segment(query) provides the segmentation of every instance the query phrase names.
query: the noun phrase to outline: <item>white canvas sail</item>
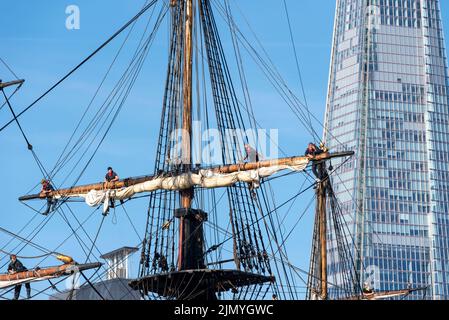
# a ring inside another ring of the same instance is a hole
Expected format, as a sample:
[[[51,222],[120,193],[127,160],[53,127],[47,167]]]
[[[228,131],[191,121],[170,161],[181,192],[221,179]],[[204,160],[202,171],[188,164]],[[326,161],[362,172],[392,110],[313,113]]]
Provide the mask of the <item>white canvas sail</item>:
[[[241,171],[224,174],[218,173],[213,170],[201,170],[197,173],[187,173],[171,177],[160,177],[141,183],[119,189],[92,190],[84,194],[75,194],[67,197],[80,197],[85,199],[86,204],[93,207],[103,204],[103,212],[108,210],[110,200],[125,200],[130,198],[136,194],[161,190],[175,191],[188,189],[192,187],[211,188],[215,188],[228,187],[240,182],[250,183],[256,188],[260,186],[261,179],[269,177],[283,170],[291,170],[296,172],[303,171],[307,166],[309,161],[306,157],[295,161],[288,165],[279,165],[261,168],[254,170]]]
[[[60,275],[52,275],[54,276],[37,277],[25,278],[27,279],[10,280],[0,281],[0,289],[4,289],[18,285],[20,285],[33,282],[42,281],[50,279],[52,279],[60,277]]]

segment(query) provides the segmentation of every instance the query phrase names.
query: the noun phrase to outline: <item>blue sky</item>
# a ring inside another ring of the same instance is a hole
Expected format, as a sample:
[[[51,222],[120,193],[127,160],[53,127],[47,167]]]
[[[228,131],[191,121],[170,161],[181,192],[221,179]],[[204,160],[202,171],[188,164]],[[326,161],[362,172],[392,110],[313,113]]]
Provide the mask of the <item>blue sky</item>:
[[[0,15],[0,38],[1,56],[20,78],[26,78],[26,84],[11,101],[16,111],[20,111],[81,60],[139,10],[144,0],[126,1],[113,0],[35,1],[18,0],[3,3]],[[164,24],[134,89],[104,144],[79,182],[88,183],[102,180],[106,167],[111,165],[124,177],[151,173],[153,168],[160,116],[167,47],[167,24]],[[63,148],[123,39],[122,35],[60,87],[24,115],[20,121],[36,152],[47,169],[52,167]],[[288,4],[308,102],[313,113],[319,120],[324,117],[335,4],[335,0],[288,0]],[[0,175],[4,185],[0,198],[1,226],[17,233],[30,219],[35,218],[21,235],[25,235],[45,219],[17,201],[18,196],[25,194],[37,184],[42,177],[16,125],[12,125],[0,133]],[[298,78],[282,1],[248,0],[237,2],[239,7],[283,76],[295,92],[299,92]],[[262,127],[279,129],[279,145],[289,155],[302,154],[310,136],[260,73],[254,63],[247,58],[247,77],[257,118]],[[97,242],[99,249],[103,253],[121,246],[138,244],[139,239],[123,212],[117,211],[115,219],[111,216],[107,219]],[[291,262],[304,269],[308,269],[313,213],[310,209],[289,240]],[[71,232],[60,216],[54,216],[34,241],[48,248],[55,248]],[[129,204],[127,210],[141,237],[143,235],[146,215],[146,201]],[[275,185],[279,203],[295,194],[304,179],[296,175],[283,183]],[[81,13],[81,30],[67,30],[65,8],[72,4],[78,5]],[[293,224],[313,195],[309,192],[293,206],[286,222]],[[59,249],[79,260],[85,257],[77,242],[73,238]],[[80,220],[86,219],[92,211],[83,204],[73,204],[73,210]],[[96,234],[102,216],[98,214],[84,226],[90,235]],[[449,25],[449,3],[442,1],[442,9],[445,27]],[[12,117],[6,107],[0,110],[0,127]],[[0,63],[0,78],[4,81],[10,80],[12,76]],[[0,247],[11,239],[0,233]],[[28,247],[22,252],[32,255],[41,253]],[[245,29],[241,14],[236,14],[237,22]],[[113,81],[105,83],[106,92],[112,88]],[[121,69],[117,68],[111,78],[117,79]],[[4,249],[9,250],[18,242],[14,242]],[[129,46],[135,45],[136,38],[132,38]],[[37,261],[25,261],[29,267]],[[231,44],[224,38],[224,46]],[[51,264],[56,262],[49,260],[44,263]],[[128,53],[124,53],[123,64]],[[134,260],[134,270],[138,267]]]

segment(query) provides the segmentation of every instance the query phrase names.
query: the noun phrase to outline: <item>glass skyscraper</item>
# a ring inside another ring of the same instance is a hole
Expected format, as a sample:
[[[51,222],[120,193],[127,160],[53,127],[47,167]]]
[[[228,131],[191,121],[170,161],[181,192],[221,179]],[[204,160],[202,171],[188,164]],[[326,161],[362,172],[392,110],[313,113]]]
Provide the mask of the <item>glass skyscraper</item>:
[[[426,291],[415,292],[408,299],[449,299],[449,125],[448,72],[439,0],[337,0],[324,139],[331,151],[354,150],[356,154],[351,160],[343,164],[343,160],[333,161],[333,166],[338,169],[332,180],[335,193],[341,204],[351,239],[358,253],[354,255],[361,282],[369,282],[376,291],[403,289],[409,287],[429,287]],[[330,266],[330,282],[337,272]],[[330,241],[329,254],[333,254],[332,241]]]

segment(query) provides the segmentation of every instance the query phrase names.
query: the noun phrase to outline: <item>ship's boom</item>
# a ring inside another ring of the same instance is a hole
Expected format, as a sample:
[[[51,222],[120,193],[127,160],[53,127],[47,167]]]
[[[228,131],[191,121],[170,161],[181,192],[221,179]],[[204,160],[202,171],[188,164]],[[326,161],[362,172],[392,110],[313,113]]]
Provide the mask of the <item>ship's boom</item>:
[[[12,274],[0,274],[0,289],[3,289],[17,285],[21,285],[21,284],[45,280],[73,274],[74,273],[86,270],[98,268],[102,266],[102,263],[96,262],[95,263],[79,264],[72,263],[66,264],[59,266],[50,267],[39,269],[30,270],[21,272],[17,272]]]

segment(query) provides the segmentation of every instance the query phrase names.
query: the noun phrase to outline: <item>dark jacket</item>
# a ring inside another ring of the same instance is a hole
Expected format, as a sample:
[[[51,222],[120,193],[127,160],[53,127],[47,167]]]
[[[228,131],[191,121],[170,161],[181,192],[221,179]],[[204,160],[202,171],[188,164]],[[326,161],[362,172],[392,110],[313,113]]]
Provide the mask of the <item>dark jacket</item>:
[[[305,152],[306,157],[308,155],[310,155],[315,156],[323,153],[324,151],[317,147],[316,146],[316,150],[314,151],[309,151],[308,147]]]
[[[109,182],[114,179],[117,175],[113,170],[111,175],[109,175],[109,171],[107,174],[106,172],[105,179]]]
[[[258,152],[255,149],[251,148],[250,147],[249,153],[246,149],[246,156],[244,160],[248,160],[250,162],[259,162],[260,160]]]
[[[52,184],[48,182],[48,183],[43,184],[42,189],[44,191],[54,191],[54,187],[51,185]]]
[[[15,262],[10,262],[9,266],[8,267],[8,273],[9,271],[20,272],[26,271],[29,270],[25,267],[23,265],[17,258]]]

